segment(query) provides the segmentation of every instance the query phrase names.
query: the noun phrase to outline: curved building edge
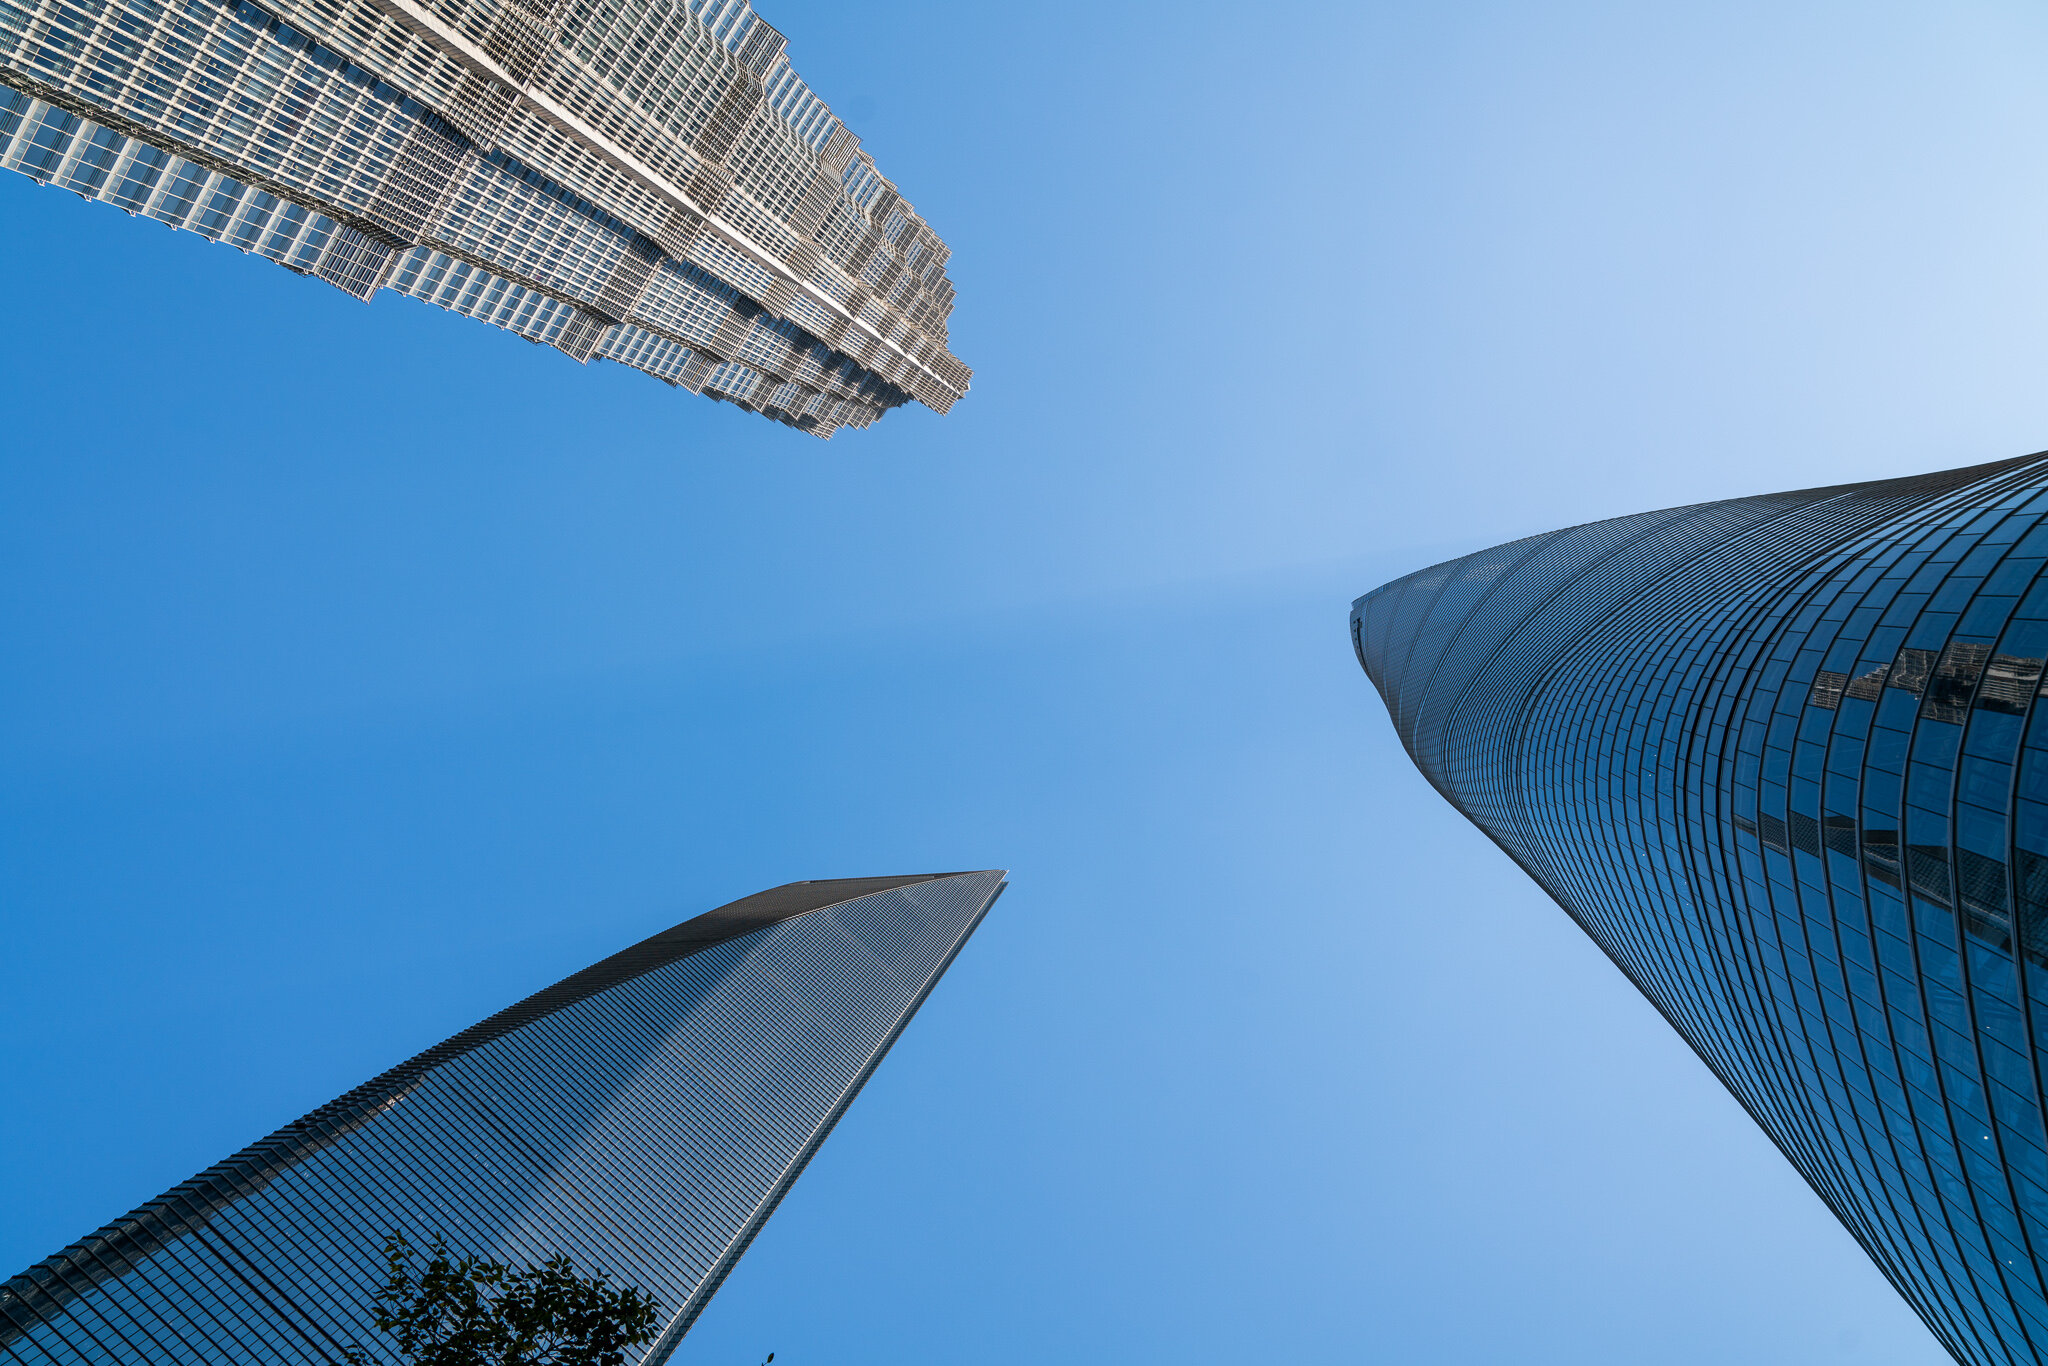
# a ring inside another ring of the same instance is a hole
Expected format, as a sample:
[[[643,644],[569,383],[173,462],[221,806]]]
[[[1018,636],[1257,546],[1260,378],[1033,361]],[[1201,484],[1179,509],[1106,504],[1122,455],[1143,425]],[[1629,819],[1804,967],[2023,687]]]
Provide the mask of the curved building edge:
[[[2039,701],[2048,650],[2048,454],[1951,471],[1693,505],[1565,528],[1441,562],[1361,596],[1350,614],[1351,643],[1418,770],[1566,910],[1720,1078],[1959,1361],[1990,1366],[2038,1362],[2048,1347],[2048,1148],[2043,1085],[2048,1036],[2048,707]]]

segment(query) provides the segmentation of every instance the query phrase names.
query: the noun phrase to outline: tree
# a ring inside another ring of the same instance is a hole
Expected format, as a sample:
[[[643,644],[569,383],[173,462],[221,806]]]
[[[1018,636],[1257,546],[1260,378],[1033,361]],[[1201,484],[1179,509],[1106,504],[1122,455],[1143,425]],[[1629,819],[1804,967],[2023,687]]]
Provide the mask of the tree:
[[[579,1276],[568,1256],[559,1254],[540,1265],[516,1269],[469,1255],[456,1257],[437,1235],[423,1270],[416,1273],[417,1253],[404,1236],[394,1233],[386,1238],[388,1280],[372,1304],[375,1324],[392,1341],[404,1366],[624,1366],[628,1350],[649,1343],[657,1334],[658,1299],[636,1288],[612,1286],[608,1272]],[[383,1366],[390,1358],[353,1345],[345,1353],[352,1366]]]

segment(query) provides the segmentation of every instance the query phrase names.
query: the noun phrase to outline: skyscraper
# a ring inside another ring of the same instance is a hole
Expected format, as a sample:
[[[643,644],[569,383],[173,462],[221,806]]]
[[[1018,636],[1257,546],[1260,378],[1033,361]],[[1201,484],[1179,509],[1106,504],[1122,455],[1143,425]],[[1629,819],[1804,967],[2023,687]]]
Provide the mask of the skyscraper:
[[[0,166],[274,260],[365,299],[387,287],[556,347],[580,361],[606,357],[825,437],[915,398],[942,413],[966,390],[971,372],[947,351],[948,250],[788,63],[783,35],[735,0],[0,0]]]
[[[2042,1085],[2048,1050],[2048,705],[2039,701],[2048,648],[2048,457],[2037,456],[1948,473],[1682,507],[1539,535],[1422,570],[1358,599],[1351,620],[1354,644],[1412,758],[1434,787],[1540,883],[1663,1013],[1775,1141],[1960,1362],[2014,1366],[2048,1359],[2048,1146]]]
[[[658,1296],[668,1319],[643,1366],[667,1358],[1005,886],[1000,871],[790,883],[699,916],[566,978],[320,1108],[0,1286],[0,1361],[30,1366],[83,1363],[337,1363],[346,1344],[377,1345],[368,1307],[383,1279],[382,1239],[397,1231],[419,1246],[444,1233],[455,1249],[517,1263],[563,1254]]]

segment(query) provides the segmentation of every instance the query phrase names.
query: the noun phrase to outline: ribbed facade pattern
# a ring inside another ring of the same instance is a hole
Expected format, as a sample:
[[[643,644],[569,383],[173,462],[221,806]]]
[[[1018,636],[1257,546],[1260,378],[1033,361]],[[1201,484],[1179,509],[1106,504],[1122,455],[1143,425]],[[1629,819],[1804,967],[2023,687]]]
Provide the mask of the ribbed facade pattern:
[[[0,1290],[0,1361],[28,1366],[94,1363],[338,1363],[347,1344],[380,1345],[368,1311],[383,1277],[381,1243],[392,1232],[519,1264],[566,1252],[583,1272],[599,1268],[660,1298],[668,1325],[643,1362],[667,1358],[1002,889],[1002,873],[789,884],[680,925],[529,998],[309,1115],[10,1280]]]
[[[1486,550],[1397,580],[1357,600],[1352,639],[1412,758],[1434,786],[1543,886],[1655,1004],[1748,1109],[1960,1361],[2001,1366],[2048,1361],[2048,1134],[2043,1125],[2048,1029],[2048,705],[2040,702],[2048,631],[2048,456],[1950,473],[1698,505],[1581,526]]]
[[[269,258],[366,299],[386,286],[506,328],[583,360],[607,357],[825,437],[915,398],[943,413],[966,389],[971,373],[947,351],[948,250],[789,65],[782,36],[737,0],[190,0],[0,0],[0,166]]]

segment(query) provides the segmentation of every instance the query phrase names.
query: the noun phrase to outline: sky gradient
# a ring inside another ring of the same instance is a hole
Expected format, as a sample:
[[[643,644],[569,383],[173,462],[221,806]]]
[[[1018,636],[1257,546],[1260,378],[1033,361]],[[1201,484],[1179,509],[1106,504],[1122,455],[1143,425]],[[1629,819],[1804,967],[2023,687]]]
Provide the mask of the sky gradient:
[[[1691,501],[1952,467],[2041,449],[2048,346],[2047,14],[2028,4],[1000,6],[760,0],[803,72],[954,250],[954,349],[978,374],[950,417],[909,408],[829,443],[387,294],[366,306],[229,249],[0,175],[0,632],[0,1028],[11,1080],[0,1118],[0,1258],[10,1273],[378,1071],[598,957],[736,896],[795,878],[1007,866],[1013,885],[675,1359],[684,1366],[1083,1361],[1935,1366],[1947,1359],[1810,1191],[1620,974],[1410,768],[1345,640],[1351,598],[1431,561],[1550,527]]]

